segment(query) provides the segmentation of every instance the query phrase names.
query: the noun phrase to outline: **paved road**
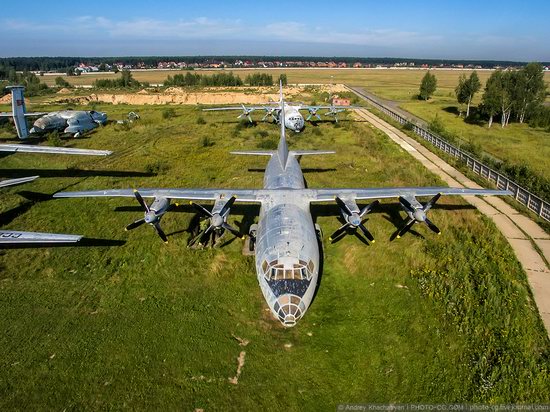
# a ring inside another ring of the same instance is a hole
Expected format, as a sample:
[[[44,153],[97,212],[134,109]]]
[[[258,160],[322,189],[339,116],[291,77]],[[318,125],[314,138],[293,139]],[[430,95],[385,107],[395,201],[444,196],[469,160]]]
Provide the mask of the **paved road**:
[[[476,207],[480,212],[491,218],[497,227],[506,238],[512,247],[518,260],[527,274],[528,279],[538,310],[550,338],[550,269],[548,265],[550,261],[550,236],[534,222],[520,213],[498,197],[481,197],[466,196],[465,200]],[[398,129],[364,109],[359,109],[357,114],[385,133],[394,141],[431,171],[440,177],[450,186],[457,187],[479,188],[481,187],[413,139]]]

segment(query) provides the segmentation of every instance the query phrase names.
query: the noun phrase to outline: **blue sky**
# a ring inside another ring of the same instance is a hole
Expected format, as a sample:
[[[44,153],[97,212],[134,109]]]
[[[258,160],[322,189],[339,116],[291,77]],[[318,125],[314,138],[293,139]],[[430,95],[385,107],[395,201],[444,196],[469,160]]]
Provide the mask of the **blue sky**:
[[[48,2],[28,0],[21,3],[10,1],[2,5],[0,12],[0,56],[76,56],[169,55],[233,55],[237,54],[260,55],[292,55],[481,59],[536,61],[550,61],[550,1],[532,0],[523,2],[506,0],[450,1],[443,0],[407,1],[396,0],[376,1],[231,1],[153,1],[135,0],[129,2],[110,0]]]

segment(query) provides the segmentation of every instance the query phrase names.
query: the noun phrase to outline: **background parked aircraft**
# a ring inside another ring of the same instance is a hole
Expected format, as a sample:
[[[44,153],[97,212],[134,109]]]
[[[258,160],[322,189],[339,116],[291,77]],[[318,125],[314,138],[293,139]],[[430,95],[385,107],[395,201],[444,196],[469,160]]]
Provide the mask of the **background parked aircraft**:
[[[241,110],[242,112],[237,119],[247,118],[251,124],[253,121],[251,115],[254,111],[264,111],[265,113],[261,120],[265,121],[270,118],[275,122],[280,123],[283,118],[285,127],[296,132],[303,130],[306,121],[310,121],[314,117],[321,121],[319,111],[327,110],[323,115],[333,117],[336,123],[338,120],[338,114],[346,110],[355,108],[355,106],[337,105],[307,105],[299,103],[289,103],[283,102],[276,102],[255,106],[246,106],[242,103],[241,106],[223,107],[203,109],[205,111],[226,111]],[[310,112],[308,117],[304,120],[301,110]]]
[[[18,136],[21,140],[34,136],[39,136],[53,131],[57,131],[79,137],[84,133],[107,123],[107,115],[105,112],[89,111],[75,111],[69,110],[57,111],[46,113],[41,112],[37,113],[27,113],[23,94],[24,86],[9,86],[12,98],[12,112],[6,112],[0,113],[0,117],[13,117]],[[33,127],[29,130],[27,125],[26,118],[38,116],[40,117],[34,122]]]

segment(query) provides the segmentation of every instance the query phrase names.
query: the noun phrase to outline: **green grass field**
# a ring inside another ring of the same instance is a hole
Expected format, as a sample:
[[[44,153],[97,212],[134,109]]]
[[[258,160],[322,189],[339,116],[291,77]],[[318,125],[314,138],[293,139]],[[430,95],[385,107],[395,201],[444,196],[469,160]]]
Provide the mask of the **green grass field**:
[[[199,251],[186,248],[190,235],[186,231],[193,216],[184,206],[165,216],[163,226],[171,241],[165,246],[148,226],[124,233],[124,226],[143,215],[134,199],[90,199],[26,200],[29,191],[50,194],[59,190],[142,187],[261,187],[263,174],[247,170],[266,166],[263,158],[230,156],[229,151],[269,146],[277,141],[278,129],[270,124],[240,125],[232,114],[202,114],[192,107],[175,107],[177,117],[163,122],[161,106],[140,106],[96,106],[114,119],[136,109],[143,119],[129,128],[111,124],[82,139],[66,141],[69,146],[111,149],[116,153],[108,158],[67,157],[25,154],[10,155],[0,160],[2,179],[37,173],[45,176],[32,183],[0,192],[0,211],[4,228],[84,234],[88,237],[126,242],[115,246],[3,250],[0,256],[0,409],[32,409],[233,410],[332,410],[341,402],[550,402],[550,345],[532,299],[525,275],[507,243],[491,222],[458,198],[444,198],[430,215],[444,233],[436,237],[423,226],[395,242],[388,239],[404,218],[395,204],[387,202],[369,217],[368,226],[377,238],[376,244],[367,247],[351,236],[331,246],[327,237],[340,225],[336,217],[325,216],[326,208],[313,210],[324,232],[325,264],[318,295],[302,321],[293,329],[284,329],[270,315],[257,284],[252,257],[243,257],[240,239],[220,249]],[[309,187],[420,185],[437,185],[442,183],[382,134],[363,122],[342,121],[338,127],[328,122],[307,126],[303,134],[289,136],[292,148],[336,150],[338,155],[303,159],[303,167],[318,171],[305,174]],[[236,373],[240,351],[247,353],[237,386],[228,382]],[[244,216],[234,214],[230,221],[239,225]],[[235,336],[251,341],[247,346],[240,346]],[[149,171],[158,171],[154,176],[139,175]],[[202,144],[207,136],[214,145]]]

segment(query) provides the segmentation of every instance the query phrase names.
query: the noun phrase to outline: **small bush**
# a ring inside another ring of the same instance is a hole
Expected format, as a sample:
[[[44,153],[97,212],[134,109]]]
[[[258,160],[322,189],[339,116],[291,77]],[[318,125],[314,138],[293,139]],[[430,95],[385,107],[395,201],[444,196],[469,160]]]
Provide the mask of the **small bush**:
[[[174,109],[172,108],[167,108],[162,111],[162,115],[163,119],[169,119],[174,118],[176,117],[176,113]]]
[[[415,126],[412,122],[408,121],[406,121],[403,125],[402,127],[404,130],[413,131]]]
[[[199,116],[196,121],[197,124],[202,125],[206,124],[206,123],[205,119],[201,116]]]
[[[63,146],[63,143],[61,139],[58,131],[53,131],[47,135],[47,139],[48,145],[52,146],[57,147]]]
[[[442,120],[436,115],[433,120],[429,123],[428,128],[431,131],[437,134],[438,134],[442,135],[446,133],[445,126]]]
[[[163,174],[167,172],[170,168],[170,166],[165,162],[160,160],[156,160],[158,161],[151,162],[145,165],[145,170],[147,173],[158,174]]]
[[[269,134],[268,132],[264,130],[261,130],[256,132],[256,136],[258,136],[260,138],[266,138],[270,135]]]
[[[201,138],[201,146],[204,147],[210,147],[214,145],[215,144],[214,141],[207,136],[205,136]]]

